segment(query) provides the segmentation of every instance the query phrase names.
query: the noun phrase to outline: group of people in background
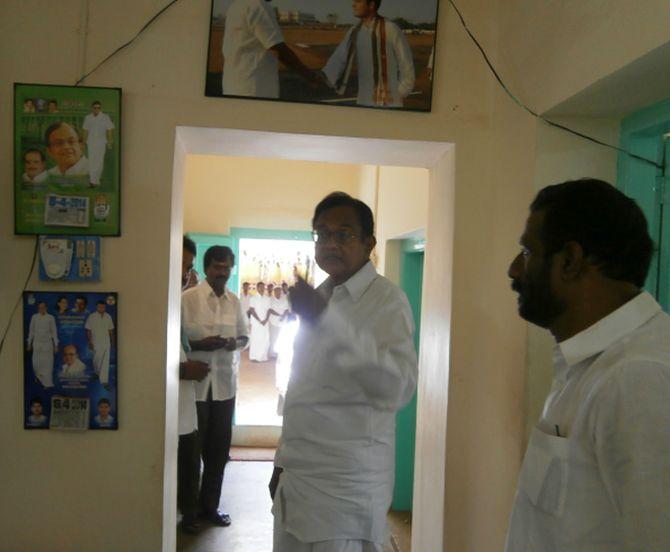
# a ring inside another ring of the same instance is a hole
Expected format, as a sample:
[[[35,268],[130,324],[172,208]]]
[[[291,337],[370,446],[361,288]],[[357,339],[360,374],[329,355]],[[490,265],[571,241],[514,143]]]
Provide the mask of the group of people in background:
[[[268,282],[266,286],[264,282],[260,281],[255,284],[254,290],[249,282],[243,282],[240,299],[244,311],[249,318],[250,328],[250,338],[249,359],[254,362],[263,362],[277,357],[278,353],[276,346],[281,329],[291,317],[291,311],[288,296],[288,286],[286,282],[278,283]]]

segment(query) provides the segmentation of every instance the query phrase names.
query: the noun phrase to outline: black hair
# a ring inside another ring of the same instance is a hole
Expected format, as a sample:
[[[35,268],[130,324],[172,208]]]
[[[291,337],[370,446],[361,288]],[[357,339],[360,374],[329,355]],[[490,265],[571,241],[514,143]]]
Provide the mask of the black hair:
[[[205,271],[214,260],[221,262],[225,262],[227,260],[231,259],[231,265],[234,266],[235,262],[235,256],[232,250],[226,246],[222,246],[216,245],[211,247],[206,251],[203,262]]]
[[[43,401],[40,397],[36,397],[31,400],[30,405],[31,406],[35,404],[40,404],[38,405],[43,406]]]
[[[76,301],[81,299],[83,301],[85,306],[89,305],[87,300],[86,297],[80,295],[75,297],[75,303]]]
[[[583,178],[546,187],[539,192],[530,207],[531,211],[545,213],[540,236],[547,257],[561,250],[568,241],[578,242],[584,251],[584,255],[606,278],[632,283],[639,287],[643,286],[647,275],[653,251],[653,243],[648,231],[645,215],[635,201],[605,181],[591,178]]]
[[[98,100],[96,100],[92,102],[91,106],[100,105],[100,106],[102,105],[100,101]]]
[[[374,3],[375,5],[375,9],[377,12],[380,8],[382,1],[383,0],[367,0],[369,5],[369,3]]]
[[[193,240],[187,236],[185,235],[183,238],[183,249],[187,251],[193,255],[195,258],[197,251],[196,246]]]
[[[103,300],[98,300],[96,303],[96,305],[106,305],[105,301]]]
[[[70,124],[63,121],[57,121],[49,126],[46,130],[44,136],[45,145],[48,147],[50,145],[49,140],[51,133],[52,133],[59,128],[64,125],[68,125],[74,130],[78,138],[81,142],[81,136],[78,129],[74,126]]]
[[[24,162],[27,155],[27,154],[31,153],[35,153],[39,154],[41,160],[43,163],[46,159],[44,154],[42,150],[35,148],[29,148],[31,149],[27,149],[24,153],[23,156]]]
[[[67,300],[67,297],[65,296],[59,296],[57,299],[56,304],[60,302],[60,301],[64,299]]]
[[[362,238],[372,237],[374,233],[374,219],[371,209],[362,201],[353,197],[346,193],[337,191],[327,195],[315,208],[312,224],[314,228],[319,217],[322,213],[333,208],[344,206],[353,208],[356,212],[361,228]]]
[[[99,406],[102,404],[106,404],[110,406],[111,406],[110,400],[104,397],[100,399],[99,399],[97,403],[97,406]]]
[[[52,104],[52,103],[57,105],[57,100],[53,99],[49,99],[51,100],[48,100],[48,104]]]

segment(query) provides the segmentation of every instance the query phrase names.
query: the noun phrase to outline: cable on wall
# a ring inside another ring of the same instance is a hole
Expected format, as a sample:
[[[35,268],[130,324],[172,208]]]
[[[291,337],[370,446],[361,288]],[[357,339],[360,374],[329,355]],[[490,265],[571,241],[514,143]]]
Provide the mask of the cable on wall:
[[[147,21],[143,27],[135,34],[135,36],[115,50],[88,72],[82,75],[74,85],[77,86],[108,61],[124,49],[132,44],[149,26],[173,5],[181,0],[172,0]]]
[[[487,54],[468,26],[462,14],[453,0],[448,0],[458,16],[461,24],[464,29],[479,50],[485,62],[499,84],[508,96],[521,108],[534,117],[553,127],[557,128],[584,139],[605,147],[618,151],[643,162],[650,164],[663,171],[665,163],[660,164],[652,160],[633,153],[625,149],[615,146],[546,118],[533,110],[511,92],[490,60]]]
[[[0,356],[4,348],[5,341],[12,323],[14,317],[23,296],[23,293],[26,289],[35,269],[38,250],[39,237],[36,234],[35,241],[34,250],[29,272],[24,284],[21,292],[12,310],[1,340],[0,341]]]

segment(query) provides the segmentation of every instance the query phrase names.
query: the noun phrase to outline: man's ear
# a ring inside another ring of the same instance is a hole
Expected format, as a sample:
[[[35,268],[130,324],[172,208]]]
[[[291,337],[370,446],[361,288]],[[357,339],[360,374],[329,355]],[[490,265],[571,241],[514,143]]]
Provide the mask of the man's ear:
[[[371,253],[374,249],[376,245],[376,238],[373,236],[369,236],[371,237],[366,238],[366,242],[369,249],[369,253]]]
[[[575,241],[570,241],[565,243],[562,251],[558,253],[557,258],[559,264],[561,277],[565,280],[572,280],[576,279],[582,275],[586,269],[586,265],[587,261],[584,255],[584,251],[581,245]]]

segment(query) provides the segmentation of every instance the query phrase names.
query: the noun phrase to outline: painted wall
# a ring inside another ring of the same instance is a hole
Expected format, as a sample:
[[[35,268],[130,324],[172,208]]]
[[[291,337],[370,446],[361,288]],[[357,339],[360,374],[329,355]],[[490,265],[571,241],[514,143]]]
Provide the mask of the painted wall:
[[[357,165],[292,161],[284,160],[196,155],[189,155],[186,170],[184,218],[184,229],[189,232],[228,234],[231,227],[301,230],[310,230],[314,206],[327,194],[334,191],[342,191],[355,195],[358,190],[361,168]]]
[[[424,324],[434,328],[420,357],[428,362],[421,393],[430,406],[418,417],[417,450],[425,452],[416,480],[425,500],[416,506],[417,551],[489,551],[502,547],[525,435],[526,330],[516,315],[514,299],[505,276],[534,189],[536,124],[500,91],[446,1],[440,9],[433,113],[391,112],[203,97],[210,0],[175,3],[142,37],[90,77],[85,84],[124,87],[122,238],[103,240],[103,281],[85,288],[119,291],[120,402],[125,422],[118,432],[101,434],[26,432],[21,429],[21,339],[18,320],[10,329],[0,365],[0,440],[7,448],[0,458],[0,529],[5,536],[0,546],[8,550],[42,549],[47,541],[53,550],[172,550],[175,540],[174,526],[163,525],[162,501],[175,498],[166,482],[174,480],[176,354],[167,354],[168,293],[174,298],[178,266],[168,278],[170,252],[178,259],[179,239],[170,240],[171,184],[176,125],[237,128],[347,136],[455,142],[456,173],[439,170],[455,183],[455,192],[431,186],[430,198],[444,197],[453,203],[455,221],[429,208],[429,231],[455,236],[454,258],[443,251],[426,252],[426,270],[441,276],[425,284],[444,293],[424,293]],[[504,61],[505,72],[536,107],[548,107],[598,79],[600,75],[665,42],[670,24],[664,0],[633,2],[538,3],[527,0],[467,0],[461,3],[465,15],[493,59]],[[4,0],[0,24],[0,97],[11,98],[13,82],[72,83],[134,34],[166,1],[156,0],[81,1]],[[12,198],[9,186],[0,187],[0,257],[5,259],[0,282],[0,320],[7,320],[25,278],[32,255],[33,239],[12,236]],[[11,149],[11,103],[0,101],[0,150]],[[431,487],[446,485],[445,511],[431,502]],[[9,183],[13,171],[8,156],[0,156],[0,178]],[[49,509],[37,525],[32,521],[36,505]],[[441,424],[448,425],[447,443],[435,441]],[[60,286],[38,284],[34,277],[28,287],[53,290]],[[444,526],[444,542],[427,529]],[[446,448],[446,468],[437,453]],[[67,508],[52,506],[66,496]],[[449,381],[448,405],[442,396]]]

